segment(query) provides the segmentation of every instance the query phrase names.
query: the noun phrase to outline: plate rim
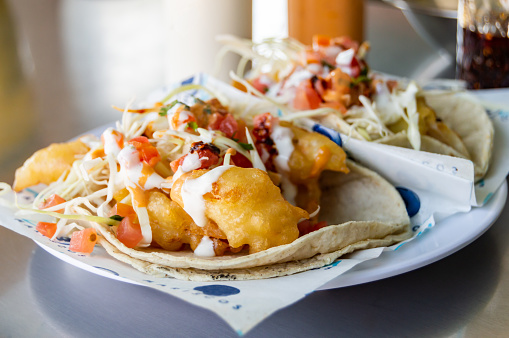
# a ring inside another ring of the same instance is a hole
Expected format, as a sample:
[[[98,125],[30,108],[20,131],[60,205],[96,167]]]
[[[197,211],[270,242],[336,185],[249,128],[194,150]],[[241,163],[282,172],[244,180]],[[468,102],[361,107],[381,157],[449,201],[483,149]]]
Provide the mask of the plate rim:
[[[317,291],[326,290],[357,285],[371,282],[403,274],[431,264],[445,258],[450,255],[459,251],[476,240],[486,232],[496,221],[500,216],[503,211],[507,200],[508,192],[508,185],[506,179],[504,182],[494,194],[488,203],[481,207],[474,207],[468,212],[454,214],[442,220],[436,222],[435,226],[431,229],[425,232],[421,238],[411,241],[407,247],[404,246],[400,251],[393,254],[400,254],[409,247],[423,246],[423,243],[417,241],[431,241],[430,232],[438,233],[436,227],[445,226],[456,221],[460,221],[464,218],[467,219],[474,214],[481,214],[488,212],[489,214],[479,226],[470,231],[465,233],[463,239],[444,246],[440,246],[435,250],[420,256],[415,260],[411,260],[391,269],[387,270],[387,266],[383,264],[377,270],[381,270],[377,276],[370,276],[363,271],[366,264],[370,264],[370,261],[362,263],[350,270],[321,286]],[[384,252],[377,260],[388,259]]]

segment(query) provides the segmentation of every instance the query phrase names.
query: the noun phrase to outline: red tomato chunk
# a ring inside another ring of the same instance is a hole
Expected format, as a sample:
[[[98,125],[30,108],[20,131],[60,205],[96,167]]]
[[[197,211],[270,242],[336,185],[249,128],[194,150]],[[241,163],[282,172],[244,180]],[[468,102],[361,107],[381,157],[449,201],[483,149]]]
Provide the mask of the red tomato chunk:
[[[57,225],[56,223],[44,222],[38,222],[36,226],[36,230],[46,237],[51,238],[53,237],[57,229]]]
[[[93,228],[86,228],[86,229],[78,231],[73,232],[71,238],[70,244],[68,249],[75,252],[84,253],[91,253],[98,239],[97,231]]]
[[[46,209],[63,203],[67,201],[55,193],[48,198],[43,201],[38,207],[40,208],[38,209]],[[64,212],[64,209],[60,209],[55,212],[62,213]]]
[[[123,243],[126,247],[132,248],[136,247],[143,237],[141,230],[140,224],[134,222],[132,216],[126,216],[121,222],[117,230],[117,237],[119,241]]]

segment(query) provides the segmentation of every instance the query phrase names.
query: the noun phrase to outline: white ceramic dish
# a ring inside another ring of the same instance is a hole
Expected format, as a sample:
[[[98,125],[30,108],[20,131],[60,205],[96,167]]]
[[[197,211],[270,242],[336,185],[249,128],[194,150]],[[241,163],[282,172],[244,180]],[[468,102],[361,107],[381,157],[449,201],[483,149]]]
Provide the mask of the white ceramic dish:
[[[465,247],[484,233],[496,220],[500,215],[505,205],[508,189],[505,181],[488,203],[481,208],[473,208],[469,213],[459,213],[451,216],[437,223],[433,228],[396,251],[385,252],[377,259],[360,264],[344,274],[322,286],[320,290],[330,289],[365,283],[401,274],[419,268],[437,261]]]

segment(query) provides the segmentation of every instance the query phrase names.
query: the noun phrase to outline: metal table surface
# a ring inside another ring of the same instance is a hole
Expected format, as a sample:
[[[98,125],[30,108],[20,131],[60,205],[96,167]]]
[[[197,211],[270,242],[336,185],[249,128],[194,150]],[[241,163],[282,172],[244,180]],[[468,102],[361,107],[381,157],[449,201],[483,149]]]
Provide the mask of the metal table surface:
[[[249,332],[246,337],[266,337],[343,336],[352,337],[375,336],[455,337],[506,336],[509,330],[509,210],[506,204],[501,216],[485,234],[462,250],[428,266],[394,277],[361,285],[316,292],[299,302],[276,313]],[[58,260],[29,240],[0,226],[0,337],[83,337],[102,336],[115,337],[132,336],[157,337],[161,336],[182,337],[236,336],[229,326],[212,313],[168,295],[142,286],[132,285],[95,275]],[[433,49],[419,38],[399,11],[373,0],[367,7],[367,35],[373,45],[371,64],[373,68],[387,72],[410,76],[418,74],[424,65],[432,65],[438,56]],[[2,181],[12,177],[13,170],[36,144],[32,144],[12,157],[1,169]],[[60,80],[49,82],[39,79],[39,83],[45,83],[35,95],[54,95],[45,99],[41,108],[51,109],[51,100],[62,99],[52,86],[58,86]],[[77,126],[73,129],[52,135],[56,140],[81,131]],[[57,109],[66,110],[65,102],[59,101]]]

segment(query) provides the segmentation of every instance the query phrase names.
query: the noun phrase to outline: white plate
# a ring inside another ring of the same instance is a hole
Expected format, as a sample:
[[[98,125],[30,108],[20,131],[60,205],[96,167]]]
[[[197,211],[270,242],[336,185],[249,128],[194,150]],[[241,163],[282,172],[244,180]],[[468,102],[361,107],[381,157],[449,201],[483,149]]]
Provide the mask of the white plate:
[[[419,268],[437,261],[465,247],[484,233],[496,220],[500,215],[505,205],[508,191],[507,182],[504,182],[488,203],[481,208],[473,208],[469,213],[459,213],[442,220],[431,229],[422,235],[396,251],[384,252],[379,258],[359,264],[351,270],[322,286],[319,290],[323,290],[365,283],[401,274]]]
[[[508,193],[507,182],[504,183],[487,204],[481,208],[474,208],[470,212],[456,214],[441,221],[421,236],[408,243],[396,251],[387,251],[377,258],[360,264],[352,269],[322,286],[317,290],[323,290],[361,284],[386,278],[400,274],[419,268],[437,261],[459,250],[472,242],[484,233],[496,220],[504,208]],[[84,270],[109,278],[130,283],[139,284],[131,280],[114,275],[107,271],[94,267],[55,250],[36,241],[39,246],[57,258]]]

